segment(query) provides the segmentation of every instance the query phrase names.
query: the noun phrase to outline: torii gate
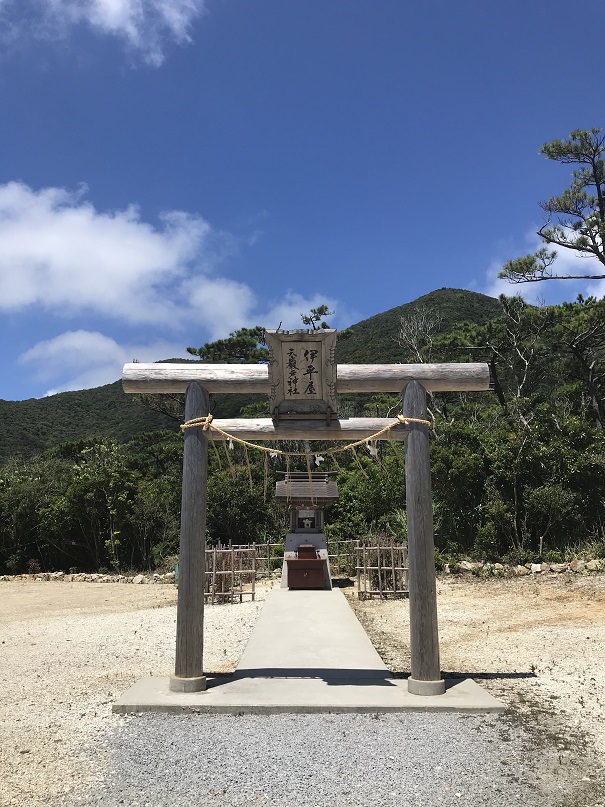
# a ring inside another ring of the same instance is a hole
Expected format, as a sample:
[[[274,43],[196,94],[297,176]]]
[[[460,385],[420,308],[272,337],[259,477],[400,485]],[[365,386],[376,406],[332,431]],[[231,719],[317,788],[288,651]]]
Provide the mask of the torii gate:
[[[393,425],[393,418],[329,418],[308,420],[259,418],[213,420],[219,432],[192,426],[184,429],[184,446],[175,673],[170,680],[170,690],[177,692],[193,692],[206,690],[206,679],[203,672],[203,629],[208,439],[227,439],[224,433],[244,440],[337,440],[354,441],[370,437],[390,426],[387,439],[405,441],[405,469],[408,542],[411,674],[408,680],[408,692],[418,695],[440,695],[446,691],[440,670],[429,451],[428,426],[420,422],[427,419],[426,392],[465,391],[483,391],[489,389],[490,377],[488,365],[483,363],[404,364],[370,365],[335,364],[332,350],[334,378],[330,393],[374,392],[403,393],[402,414],[413,421]],[[186,423],[209,415],[209,393],[274,393],[268,365],[220,364],[155,364],[133,363],[124,365],[122,380],[125,393],[186,393],[185,414]]]

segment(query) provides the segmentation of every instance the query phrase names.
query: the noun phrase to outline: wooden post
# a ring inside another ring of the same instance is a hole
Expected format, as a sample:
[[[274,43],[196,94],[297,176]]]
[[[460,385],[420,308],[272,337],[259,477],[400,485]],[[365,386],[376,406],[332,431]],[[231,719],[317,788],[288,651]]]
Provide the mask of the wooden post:
[[[212,552],[212,578],[211,587],[212,585],[211,594],[211,603],[214,604],[216,599],[216,580],[217,564],[218,560],[217,556],[216,547],[213,547]]]
[[[256,564],[257,546],[258,545],[254,544],[254,551],[252,557],[252,589],[251,598],[253,602],[255,599],[255,593],[256,571]]]
[[[243,559],[244,553],[240,548],[239,553],[239,602],[242,603],[243,601]]]
[[[235,598],[235,560],[234,547],[231,541],[231,556],[230,554],[231,562],[231,603],[233,604],[235,601],[234,596]]]
[[[184,442],[179,570],[175,674],[170,678],[170,690],[177,692],[193,692],[206,690],[206,679],[203,673],[203,623],[205,576],[205,538],[208,462],[208,434],[200,427],[185,429]],[[192,382],[187,389],[185,408],[185,421],[206,416],[209,412],[209,393],[196,382]]]
[[[364,596],[367,592],[368,584],[368,569],[367,554],[366,545],[364,542],[363,549],[363,563],[364,585]],[[371,584],[370,589],[371,591]]]
[[[428,427],[417,423],[410,423],[405,449],[405,467],[408,544],[410,631],[411,675],[408,681],[408,692],[419,695],[437,695],[445,693],[445,684],[440,672],[432,511]],[[415,380],[406,385],[403,395],[403,415],[413,418],[427,419],[426,390]]]

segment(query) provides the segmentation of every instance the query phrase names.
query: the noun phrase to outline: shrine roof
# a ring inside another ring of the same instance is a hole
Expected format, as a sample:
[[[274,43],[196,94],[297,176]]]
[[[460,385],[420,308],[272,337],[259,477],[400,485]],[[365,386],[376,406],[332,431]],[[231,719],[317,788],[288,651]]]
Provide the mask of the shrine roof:
[[[289,473],[285,479],[276,482],[275,496],[278,500],[283,501],[301,503],[320,503],[333,501],[339,497],[337,483],[329,478],[327,473]]]

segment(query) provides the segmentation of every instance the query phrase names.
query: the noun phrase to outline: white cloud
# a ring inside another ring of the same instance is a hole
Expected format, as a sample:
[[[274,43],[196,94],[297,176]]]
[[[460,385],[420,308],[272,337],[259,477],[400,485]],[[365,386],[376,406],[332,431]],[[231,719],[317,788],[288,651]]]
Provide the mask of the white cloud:
[[[246,283],[217,275],[217,267],[240,249],[241,243],[230,234],[217,232],[201,217],[176,210],[163,214],[157,227],[142,220],[137,207],[108,212],[98,211],[85,197],[85,187],[74,193],[61,188],[48,188],[36,191],[23,184],[14,182],[0,186],[0,313],[44,314],[47,333],[53,319],[71,320],[73,330],[34,345],[20,356],[20,363],[54,391],[83,388],[113,381],[120,376],[122,364],[135,358],[145,362],[185,355],[185,346],[218,339],[243,326],[302,328],[300,314],[325,303],[338,314],[328,320],[336,327],[349,324],[348,313],[336,301],[320,293],[301,294],[289,290],[281,300],[262,297]],[[122,343],[91,328],[91,318],[95,317],[94,327],[118,329],[125,325],[129,334],[139,333],[138,346]],[[180,335],[177,342],[157,341],[146,345],[148,331]]]
[[[531,284],[524,284],[514,285],[504,279],[498,277],[498,274],[501,270],[505,262],[497,259],[492,261],[486,271],[484,284],[478,291],[489,296],[496,297],[502,294],[509,296],[515,296],[519,295],[524,297],[529,293],[534,293]]]
[[[199,277],[188,284],[187,291],[190,305],[199,313],[198,319],[208,333],[210,341],[227,336],[228,332],[244,327],[253,327],[260,324],[268,328],[296,329],[304,327],[301,318],[301,313],[306,313],[322,304],[328,305],[329,309],[338,311],[336,317],[328,317],[330,324],[344,322],[343,312],[335,300],[318,293],[307,296],[288,290],[281,300],[260,301],[257,295],[245,284],[222,278]]]
[[[60,39],[69,35],[76,26],[84,25],[101,34],[114,36],[122,40],[130,50],[137,53],[150,65],[159,66],[164,60],[164,53],[167,42],[186,44],[191,41],[190,29],[194,21],[206,12],[206,0],[3,0],[0,4],[0,23],[5,41],[14,41],[31,35],[39,39]]]
[[[226,336],[228,332],[235,330],[250,324],[253,313],[257,305],[257,298],[253,291],[246,284],[222,278],[197,277],[184,286],[190,305],[196,312],[196,317],[211,341]]]
[[[148,344],[119,344],[113,339],[100,333],[83,330],[69,331],[49,340],[40,341],[19,357],[19,363],[31,367],[37,380],[44,383],[52,382],[55,386],[45,393],[49,395],[64,391],[90,388],[114,382],[120,377],[123,365],[136,359],[143,362],[152,362],[161,359],[183,356],[185,352],[182,345],[161,340]]]
[[[150,324],[174,328],[198,321],[212,340],[230,331],[259,320],[271,327],[303,327],[299,315],[323,303],[338,308],[337,304],[320,293],[304,295],[289,290],[282,300],[260,302],[248,284],[213,275],[216,265],[237,251],[237,241],[228,234],[216,233],[202,217],[178,211],[163,213],[158,228],[141,220],[138,208],[131,206],[122,211],[99,212],[84,198],[86,189],[73,193],[60,188],[47,188],[36,192],[20,182],[0,185],[0,311],[15,312],[37,305],[58,316],[92,313],[132,325]]]
[[[176,318],[182,282],[194,271],[192,263],[203,264],[204,248],[212,233],[209,225],[202,218],[175,211],[163,214],[159,228],[142,221],[136,207],[108,213],[99,212],[82,198],[83,193],[71,193],[61,188],[48,188],[37,192],[20,183],[11,182],[0,187],[0,310],[15,311],[37,304],[56,314],[70,314],[89,310],[130,323],[147,323],[168,324]]]

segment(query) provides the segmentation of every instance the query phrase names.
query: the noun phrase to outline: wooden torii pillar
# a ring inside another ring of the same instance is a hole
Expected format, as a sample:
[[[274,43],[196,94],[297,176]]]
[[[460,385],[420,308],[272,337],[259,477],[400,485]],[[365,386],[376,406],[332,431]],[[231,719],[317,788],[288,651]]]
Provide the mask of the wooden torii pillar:
[[[406,440],[405,466],[408,539],[411,670],[407,690],[417,695],[439,695],[446,690],[440,671],[428,430],[426,425],[413,422],[397,425],[388,431],[388,440]],[[205,534],[208,439],[224,439],[218,432],[193,427],[185,430],[175,673],[170,682],[172,691],[202,691],[207,687],[203,669],[203,624],[205,557]],[[449,363],[445,364],[337,365],[337,392],[382,392],[403,394],[403,415],[416,420],[427,419],[426,392],[483,391],[489,389],[489,365],[481,363]],[[208,415],[208,393],[270,393],[269,373],[266,365],[176,364],[153,364],[134,363],[123,366],[123,390],[128,393],[186,393],[185,421]],[[280,421],[277,426],[270,418],[240,419],[213,420],[222,431],[245,440],[335,440],[354,441],[370,437],[393,422],[393,418],[350,418],[330,421]]]

